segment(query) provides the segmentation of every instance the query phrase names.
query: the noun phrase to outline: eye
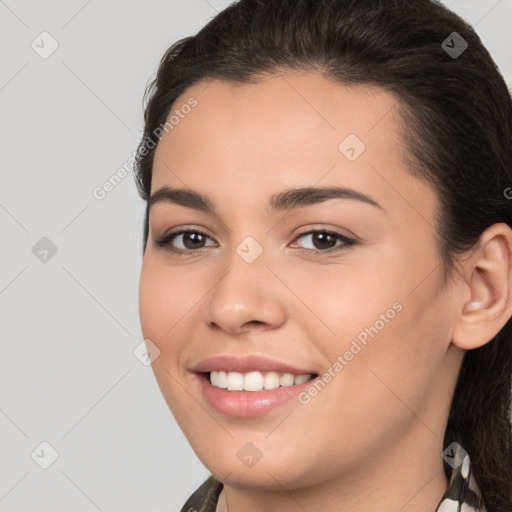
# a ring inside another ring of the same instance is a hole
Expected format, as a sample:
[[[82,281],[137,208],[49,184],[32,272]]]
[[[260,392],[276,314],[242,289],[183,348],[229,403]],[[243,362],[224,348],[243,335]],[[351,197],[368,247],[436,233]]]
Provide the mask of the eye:
[[[306,251],[321,252],[325,253],[326,252],[341,250],[356,243],[355,240],[336,232],[324,230],[312,230],[297,236],[296,241],[302,238],[311,240],[310,247],[305,247]],[[337,245],[337,241],[342,243]]]
[[[194,252],[198,252],[198,249],[203,249],[205,240],[211,238],[203,232],[198,230],[183,230],[176,232],[167,234],[160,239],[155,241],[156,246],[163,247],[172,252],[179,254],[190,254]],[[174,239],[181,240],[182,247],[177,248],[173,246]]]
[[[162,247],[174,254],[179,255],[189,255],[200,252],[200,249],[206,248],[205,242],[212,239],[207,234],[199,230],[183,230],[166,234],[162,238],[155,241],[156,247]],[[322,229],[324,230],[312,230],[298,236],[295,240],[310,238],[313,246],[307,247],[302,247],[304,252],[323,253],[337,252],[355,244],[355,240],[339,233]],[[181,247],[175,247],[175,240],[180,241]]]

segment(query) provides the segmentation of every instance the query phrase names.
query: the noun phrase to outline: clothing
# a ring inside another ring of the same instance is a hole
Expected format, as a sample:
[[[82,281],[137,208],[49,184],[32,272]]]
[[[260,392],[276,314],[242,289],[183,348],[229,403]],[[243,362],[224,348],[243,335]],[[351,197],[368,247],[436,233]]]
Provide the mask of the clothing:
[[[480,491],[472,474],[469,455],[462,449],[460,443],[448,445],[444,459],[447,461],[451,459],[456,467],[452,468],[447,488],[437,507],[431,512],[487,512],[483,504]],[[202,484],[189,498],[180,512],[215,512],[223,484],[210,475]]]

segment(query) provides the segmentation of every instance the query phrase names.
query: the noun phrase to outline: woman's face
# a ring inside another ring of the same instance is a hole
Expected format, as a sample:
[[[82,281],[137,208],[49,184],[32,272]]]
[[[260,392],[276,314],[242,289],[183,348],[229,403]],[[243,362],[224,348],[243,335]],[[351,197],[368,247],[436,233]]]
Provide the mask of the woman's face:
[[[395,97],[382,90],[365,86],[351,87],[335,84],[314,73],[271,75],[255,84],[234,85],[220,80],[191,86],[177,100],[155,154],[151,195],[164,188],[189,190],[206,198],[210,211],[184,194],[158,194],[149,211],[149,236],[140,279],[140,313],[143,335],[161,351],[153,363],[156,379],[171,410],[198,457],[213,474],[227,484],[287,488],[317,484],[337,476],[350,479],[390,458],[432,457],[432,447],[441,447],[452,390],[461,356],[450,342],[455,315],[451,301],[451,286],[443,285],[435,231],[436,195],[432,189],[411,175],[404,164]],[[235,390],[241,382],[257,387],[291,383],[300,374],[313,374],[313,379],[301,384],[257,391]],[[294,189],[340,188],[339,196],[316,193],[289,195]],[[212,386],[204,372],[215,369],[232,373],[219,376],[218,386],[228,383],[233,390]],[[294,369],[269,365],[248,356],[261,356]],[[232,356],[234,361],[203,361],[215,356]]]

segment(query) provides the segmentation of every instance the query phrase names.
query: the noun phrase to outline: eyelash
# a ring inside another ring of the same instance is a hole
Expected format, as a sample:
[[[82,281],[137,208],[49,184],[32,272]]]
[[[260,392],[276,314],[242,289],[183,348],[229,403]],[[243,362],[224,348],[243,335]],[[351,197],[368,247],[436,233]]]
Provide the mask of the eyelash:
[[[298,249],[302,252],[312,254],[310,253],[322,254],[342,251],[356,244],[356,240],[336,232],[323,229],[312,230],[298,235],[295,240],[308,235],[320,233],[330,235],[332,235],[343,242],[343,245],[322,250],[318,249]],[[183,230],[175,232],[172,232],[155,241],[155,245],[158,247],[162,247],[166,250],[178,256],[192,255],[198,253],[202,248],[194,250],[183,250],[172,247],[171,242],[176,236],[189,233],[199,234],[204,237],[210,238],[207,234],[197,229],[192,230]]]

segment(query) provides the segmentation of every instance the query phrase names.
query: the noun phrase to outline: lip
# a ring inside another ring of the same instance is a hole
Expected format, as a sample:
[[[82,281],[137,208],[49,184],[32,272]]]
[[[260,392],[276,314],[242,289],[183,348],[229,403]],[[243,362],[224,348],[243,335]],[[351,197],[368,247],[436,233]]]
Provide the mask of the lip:
[[[284,362],[256,355],[248,355],[240,357],[229,355],[220,355],[205,359],[199,362],[192,370],[197,373],[202,373],[214,371],[218,371],[247,373],[251,371],[269,372],[274,371],[280,373],[290,373],[294,375],[315,374],[319,373],[311,368],[299,368]]]
[[[208,374],[204,373],[197,373],[195,376],[198,381],[202,395],[208,404],[224,415],[236,417],[256,417],[265,415],[280,406],[292,400],[320,377],[314,377],[307,381],[301,384],[278,388],[270,390],[254,391],[230,391],[214,386],[210,383]]]

